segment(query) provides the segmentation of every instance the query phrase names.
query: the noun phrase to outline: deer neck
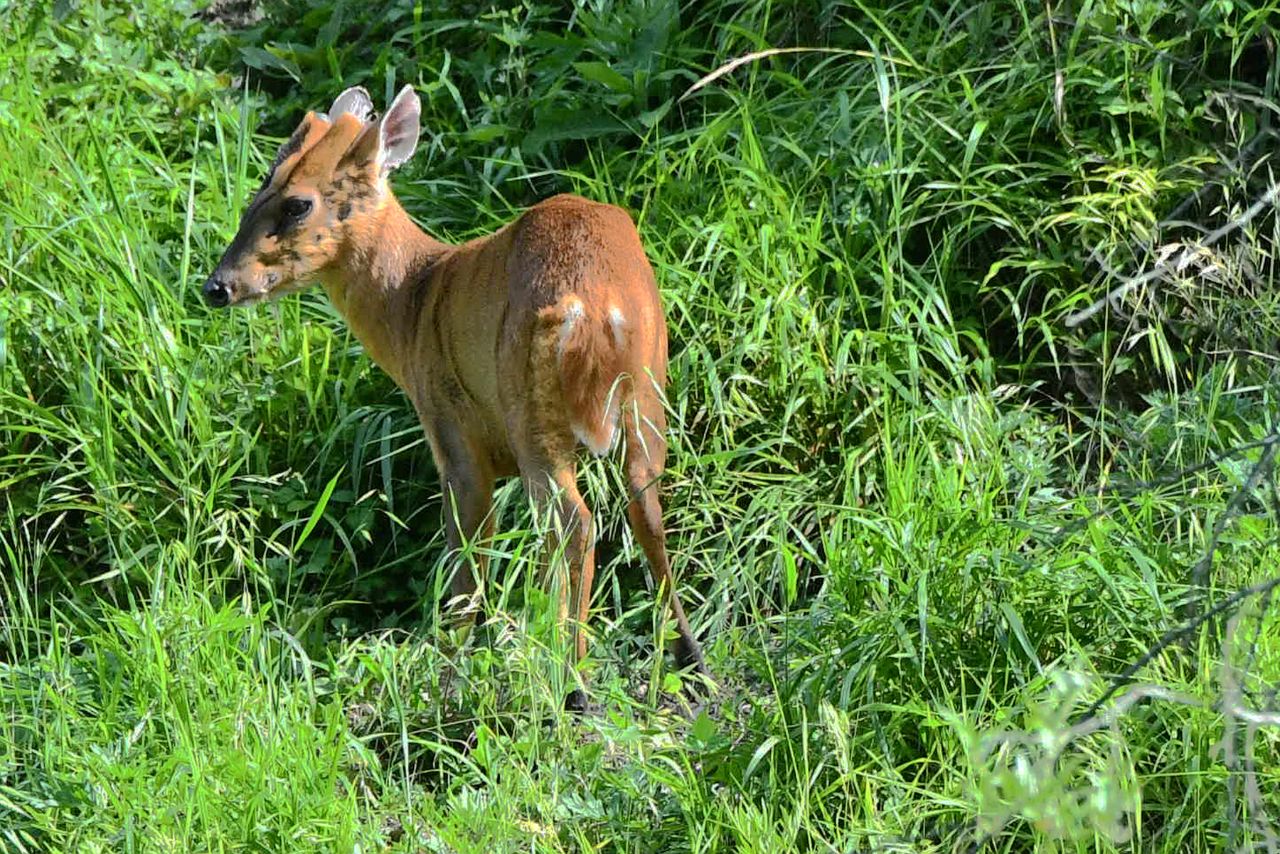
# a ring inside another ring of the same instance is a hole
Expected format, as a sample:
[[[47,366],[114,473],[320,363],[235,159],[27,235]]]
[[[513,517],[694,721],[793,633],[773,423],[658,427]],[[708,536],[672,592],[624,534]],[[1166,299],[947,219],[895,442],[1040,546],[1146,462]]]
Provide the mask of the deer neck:
[[[322,281],[327,294],[371,358],[404,389],[406,376],[404,360],[411,350],[413,332],[419,321],[409,309],[411,292],[429,268],[447,249],[447,245],[430,236],[413,222],[393,195],[388,193],[386,202],[376,215],[353,225],[352,245],[339,267]]]

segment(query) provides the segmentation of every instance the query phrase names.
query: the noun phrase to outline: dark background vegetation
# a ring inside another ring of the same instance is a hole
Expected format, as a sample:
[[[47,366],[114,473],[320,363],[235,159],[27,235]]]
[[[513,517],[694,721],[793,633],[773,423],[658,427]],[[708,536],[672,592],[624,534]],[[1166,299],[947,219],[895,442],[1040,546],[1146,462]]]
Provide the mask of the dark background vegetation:
[[[566,3],[0,3],[0,479],[0,850],[821,851],[1073,848],[1234,849],[1265,841],[1276,802],[1277,735],[1264,726],[1233,753],[1240,707],[1274,708],[1280,639],[1266,611],[1208,624],[1134,675],[1168,693],[1083,729],[1069,726],[1115,675],[1204,602],[1274,574],[1276,391],[1280,306],[1273,283],[1276,220],[1270,205],[1276,100],[1275,7],[1266,3],[1105,2],[1081,5],[633,0]],[[562,649],[533,569],[540,538],[517,487],[505,488],[486,632],[460,654],[436,630],[441,554],[438,486],[410,408],[317,293],[257,311],[208,314],[197,293],[279,143],[303,114],[359,83],[382,105],[405,82],[423,98],[423,141],[394,184],[409,212],[438,237],[461,240],[496,228],[534,201],[564,190],[623,205],[635,215],[663,287],[672,339],[672,463],[664,488],[677,571],[721,688],[702,708],[688,709],[662,656],[639,553],[624,530],[617,474],[604,462],[585,467],[603,543],[590,681],[601,712],[584,721],[560,715]],[[753,50],[814,47],[747,62],[692,92],[704,75]]]

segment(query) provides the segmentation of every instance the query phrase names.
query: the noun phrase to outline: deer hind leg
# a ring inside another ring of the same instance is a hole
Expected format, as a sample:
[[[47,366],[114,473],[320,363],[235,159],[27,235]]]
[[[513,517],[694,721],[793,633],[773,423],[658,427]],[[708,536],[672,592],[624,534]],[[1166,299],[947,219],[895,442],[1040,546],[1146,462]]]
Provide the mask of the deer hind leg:
[[[595,566],[592,516],[577,487],[576,462],[580,430],[595,425],[595,418],[583,417],[583,404],[591,402],[592,379],[599,371],[584,302],[578,296],[568,295],[555,305],[540,311],[533,327],[528,330],[528,350],[523,358],[517,356],[512,363],[523,369],[512,384],[523,389],[508,402],[507,426],[515,458],[527,493],[537,506],[550,517],[553,533],[548,567],[556,594],[559,624],[569,630],[576,662],[585,658],[587,646],[586,630]],[[574,689],[564,704],[571,710],[582,710],[587,702],[584,692]]]
[[[560,627],[568,628],[573,647],[575,662],[585,658],[587,649],[586,627],[595,568],[592,516],[577,487],[575,467],[570,461],[556,465],[522,464],[521,473],[527,492],[541,511],[548,514],[551,527],[550,559],[547,566],[550,584],[557,597],[557,616]],[[579,712],[586,707],[586,695],[575,687],[566,700],[566,708]]]
[[[677,594],[665,544],[665,531],[658,491],[658,482],[664,470],[667,448],[665,438],[666,428],[665,413],[657,395],[642,393],[637,395],[634,405],[626,407],[623,417],[626,440],[626,472],[629,489],[628,518],[633,532],[646,556],[659,601],[665,600],[676,622],[678,635],[673,650],[681,667],[692,667],[699,673],[708,674],[700,644],[694,636]]]

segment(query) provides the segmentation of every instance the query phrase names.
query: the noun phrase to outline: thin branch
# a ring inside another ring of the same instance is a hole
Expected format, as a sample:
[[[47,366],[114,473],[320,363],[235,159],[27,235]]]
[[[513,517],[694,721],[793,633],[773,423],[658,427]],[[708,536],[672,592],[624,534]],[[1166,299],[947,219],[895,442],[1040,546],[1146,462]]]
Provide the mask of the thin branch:
[[[1203,241],[1193,246],[1188,246],[1164,259],[1147,272],[1128,279],[1091,305],[1067,317],[1064,324],[1069,328],[1074,328],[1092,317],[1112,302],[1126,295],[1133,290],[1153,280],[1161,278],[1173,270],[1181,268],[1192,259],[1195,253],[1212,245],[1247,224],[1272,205],[1280,194],[1280,183],[1271,186],[1240,218],[1227,223],[1206,235]]]
[[[1195,587],[1202,588],[1206,586],[1220,538],[1226,527],[1238,512],[1246,499],[1253,495],[1262,479],[1271,472],[1279,443],[1280,433],[1272,433],[1266,442],[1262,453],[1250,472],[1244,484],[1233,494],[1222,515],[1215,524],[1204,554],[1193,569],[1192,582]]]
[[[1280,575],[1263,582],[1239,590],[1212,608],[1166,633],[1142,656],[1127,667],[1120,674],[1113,678],[1107,690],[1080,715],[1076,717],[1073,726],[1077,726],[1097,716],[1107,702],[1122,688],[1131,683],[1136,674],[1168,647],[1198,630],[1205,622],[1233,609],[1236,605],[1252,596],[1264,594],[1280,586]]]
[[[1277,134],[1274,129],[1266,128],[1256,133],[1240,150],[1236,157],[1228,164],[1217,170],[1215,175],[1204,183],[1174,208],[1158,226],[1158,228],[1187,225],[1198,228],[1192,223],[1182,223],[1180,218],[1202,201],[1205,194],[1218,186],[1218,182],[1233,173],[1252,168],[1260,158],[1266,144],[1273,141]]]

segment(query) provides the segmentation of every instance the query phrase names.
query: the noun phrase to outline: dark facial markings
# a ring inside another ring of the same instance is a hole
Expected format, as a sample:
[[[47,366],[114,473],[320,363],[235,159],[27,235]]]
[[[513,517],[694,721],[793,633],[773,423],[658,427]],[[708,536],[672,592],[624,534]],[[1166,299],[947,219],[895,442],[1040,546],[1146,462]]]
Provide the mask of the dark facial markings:
[[[343,222],[349,219],[360,203],[372,195],[372,186],[360,176],[345,170],[332,179],[325,195],[325,202],[336,210],[337,221]]]
[[[373,195],[374,189],[373,183],[365,176],[349,170],[345,170],[331,181],[330,187],[334,196],[348,198],[355,201],[366,199]]]
[[[255,196],[259,196],[271,185],[279,165],[299,150],[306,136],[309,125],[304,123],[283,143],[267,172],[259,189]],[[251,202],[250,210],[255,206]]]
[[[268,180],[273,176],[276,169],[283,161],[298,151],[304,140],[310,125],[306,123],[302,123],[281,147],[268,173]]]
[[[297,251],[289,247],[282,247],[274,251],[260,252],[258,256],[259,263],[265,267],[271,267],[276,266],[284,262],[297,262],[301,260],[301,257]]]
[[[268,189],[269,182],[264,182],[264,186],[255,196],[243,213],[241,219],[241,225],[250,220],[275,194]]]

